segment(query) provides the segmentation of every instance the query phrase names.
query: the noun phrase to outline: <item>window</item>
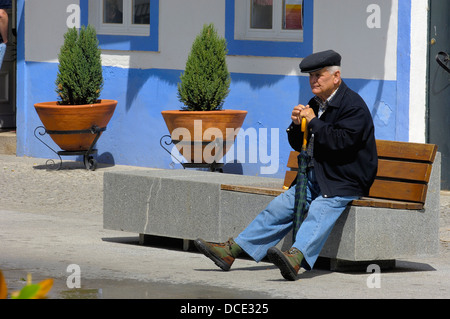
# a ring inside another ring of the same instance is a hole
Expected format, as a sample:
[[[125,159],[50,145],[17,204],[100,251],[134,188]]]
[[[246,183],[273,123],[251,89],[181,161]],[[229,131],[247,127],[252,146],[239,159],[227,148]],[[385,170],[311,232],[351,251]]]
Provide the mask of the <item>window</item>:
[[[235,1],[235,10],[236,14],[235,27],[235,38],[243,40],[257,40],[280,41],[290,41],[299,42],[303,41],[302,12],[302,0],[284,0],[280,1],[266,0],[252,0],[242,1]]]
[[[158,51],[159,47],[159,0],[80,0],[81,16],[81,25],[92,24],[96,29],[101,49],[109,50],[125,50],[148,51]]]
[[[102,0],[97,2],[97,11],[96,28],[98,34],[121,35],[125,35],[148,36],[150,32],[150,0]]]
[[[226,16],[225,35],[228,45],[229,55],[236,55],[261,56],[282,57],[304,57],[312,53],[313,41],[313,12],[314,4],[313,0],[225,0],[226,6]]]

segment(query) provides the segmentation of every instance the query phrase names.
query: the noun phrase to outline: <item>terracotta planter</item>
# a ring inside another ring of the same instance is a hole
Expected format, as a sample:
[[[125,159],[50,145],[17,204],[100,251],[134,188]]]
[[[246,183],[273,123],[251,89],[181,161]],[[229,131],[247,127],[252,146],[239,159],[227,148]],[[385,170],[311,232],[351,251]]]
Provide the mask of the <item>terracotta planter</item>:
[[[62,150],[69,151],[75,151],[88,150],[96,137],[96,134],[89,133],[67,134],[52,134],[52,131],[57,132],[88,130],[95,126],[102,128],[106,128],[115,110],[117,103],[115,100],[108,100],[102,99],[99,103],[87,105],[59,105],[58,102],[50,102],[36,103],[34,106],[45,128],[53,140]]]
[[[172,110],[161,112],[171,135],[172,139],[178,150],[189,163],[211,163],[219,161],[228,151],[234,143],[235,138],[241,127],[248,111],[234,110],[204,111],[190,111]]]

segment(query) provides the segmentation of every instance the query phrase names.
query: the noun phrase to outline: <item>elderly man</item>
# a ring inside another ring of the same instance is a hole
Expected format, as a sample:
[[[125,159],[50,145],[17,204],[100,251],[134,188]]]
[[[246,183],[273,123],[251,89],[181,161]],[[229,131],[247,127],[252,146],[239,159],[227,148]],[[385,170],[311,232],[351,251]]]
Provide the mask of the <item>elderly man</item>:
[[[377,156],[372,117],[363,99],[342,81],[340,72],[341,56],[334,51],[330,50],[312,54],[304,59],[300,65],[301,72],[309,73],[310,86],[314,96],[307,105],[298,105],[294,107],[291,118],[292,122],[287,130],[289,143],[296,150],[300,152],[303,134],[300,129],[301,117],[306,119],[309,131],[308,152],[311,158],[307,172],[308,181],[307,190],[308,213],[296,235],[292,246],[287,252],[282,252],[275,246],[293,228],[295,185],[273,200],[267,206],[235,239],[231,238],[225,243],[216,244],[207,242],[199,238],[194,242],[198,249],[224,270],[229,270],[236,257],[245,252],[259,263],[266,255],[279,268],[283,277],[288,280],[296,280],[300,266],[308,270],[312,269],[332,229],[349,202],[362,196],[367,195],[375,177],[377,169]]]

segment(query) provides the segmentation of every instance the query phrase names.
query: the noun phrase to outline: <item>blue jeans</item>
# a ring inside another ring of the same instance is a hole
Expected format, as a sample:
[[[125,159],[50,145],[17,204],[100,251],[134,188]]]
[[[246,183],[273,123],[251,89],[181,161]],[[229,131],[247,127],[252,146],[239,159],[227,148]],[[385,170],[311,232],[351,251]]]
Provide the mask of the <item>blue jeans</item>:
[[[301,251],[304,256],[306,262],[302,266],[306,269],[312,269],[332,229],[349,202],[358,198],[357,196],[334,197],[328,198],[321,196],[320,188],[315,178],[314,169],[308,171],[307,203],[308,213],[297,234],[293,246]],[[261,261],[266,255],[268,249],[278,244],[293,228],[293,221],[295,194],[295,186],[291,188],[271,201],[268,205],[247,227],[235,240],[240,247],[257,262]]]

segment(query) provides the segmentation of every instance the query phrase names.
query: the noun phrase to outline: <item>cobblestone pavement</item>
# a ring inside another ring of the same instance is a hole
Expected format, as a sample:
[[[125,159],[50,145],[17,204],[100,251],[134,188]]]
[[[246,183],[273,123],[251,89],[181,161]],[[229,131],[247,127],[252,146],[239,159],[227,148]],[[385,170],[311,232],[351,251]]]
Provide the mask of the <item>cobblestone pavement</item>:
[[[80,162],[64,162],[61,171],[47,170],[44,159],[0,155],[0,266],[11,286],[20,286],[16,276],[26,276],[25,272],[31,272],[36,280],[45,277],[55,278],[56,298],[64,298],[64,293],[77,297],[95,298],[99,296],[106,298],[326,298],[450,298],[450,192],[441,192],[440,253],[434,257],[397,261],[396,269],[381,273],[381,288],[369,288],[367,282],[369,274],[364,272],[341,273],[318,269],[300,274],[297,282],[284,282],[275,266],[265,262],[257,264],[247,259],[238,259],[230,272],[222,272],[196,251],[184,251],[180,248],[157,245],[143,246],[137,244],[139,235],[103,229],[102,211],[103,203],[103,173],[112,170],[149,169],[126,166],[100,166],[96,171],[87,171]],[[67,268],[71,263],[81,266],[83,290],[69,291],[66,284]]]

